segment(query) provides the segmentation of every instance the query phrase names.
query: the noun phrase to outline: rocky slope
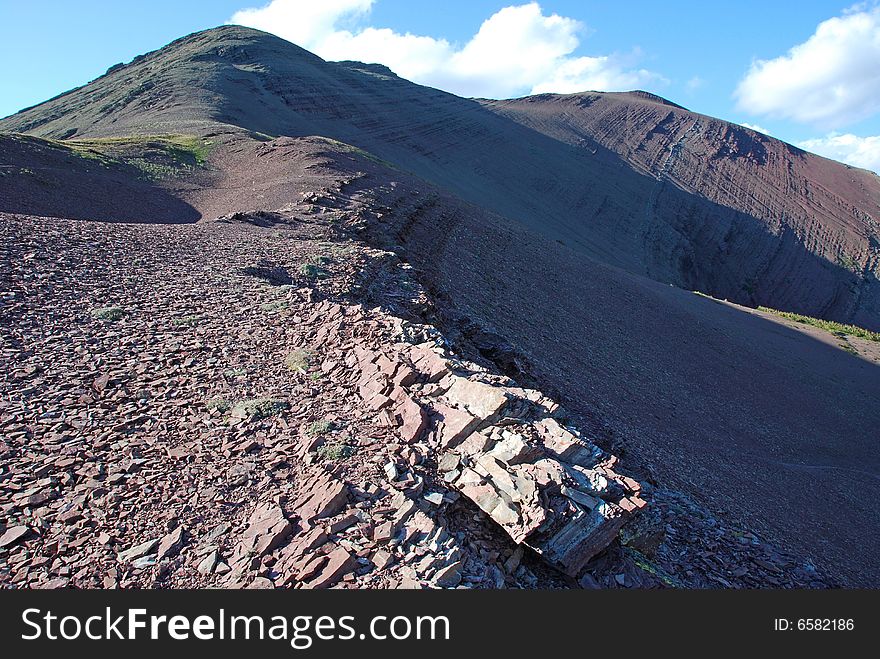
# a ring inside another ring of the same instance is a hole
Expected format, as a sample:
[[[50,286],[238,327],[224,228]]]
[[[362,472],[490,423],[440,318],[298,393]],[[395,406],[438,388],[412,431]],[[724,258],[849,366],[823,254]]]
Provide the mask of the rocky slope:
[[[1,373],[0,582],[4,587],[493,588],[512,587],[819,586],[828,584],[806,563],[712,517],[685,497],[623,476],[616,460],[575,431],[555,402],[460,354],[433,327],[417,322],[432,306],[405,264],[392,255],[336,233],[333,225],[348,220],[346,211],[311,212],[309,202],[279,215],[259,214],[192,226],[103,224],[0,214],[2,298]]]
[[[752,131],[691,112],[647,94],[579,94],[494,102],[463,99],[404,81],[382,67],[355,63],[330,63],[268,34],[229,26],[192,35],[111,71],[93,83],[1,121],[0,129],[53,138],[124,136],[132,134],[247,131],[275,136],[323,135],[358,146],[465,199],[604,262],[662,281],[751,305],[760,304],[880,328],[877,286],[880,178],[815,156]]]

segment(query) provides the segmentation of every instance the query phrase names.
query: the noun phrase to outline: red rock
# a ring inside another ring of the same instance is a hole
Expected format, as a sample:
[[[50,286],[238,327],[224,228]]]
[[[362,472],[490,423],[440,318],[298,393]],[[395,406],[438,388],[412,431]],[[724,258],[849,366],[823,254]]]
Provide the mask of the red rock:
[[[95,379],[92,386],[98,393],[102,393],[106,388],[109,382],[110,378],[109,374],[105,374]]]
[[[335,534],[357,523],[359,518],[354,514],[350,514],[329,524],[327,529],[330,534]]]
[[[373,540],[376,542],[387,542],[393,536],[394,530],[394,524],[390,521],[386,521],[376,527],[373,532]]]
[[[82,518],[82,511],[77,508],[73,508],[57,516],[58,521],[67,524],[71,524],[76,522]]]
[[[503,388],[477,381],[473,381],[462,377],[455,377],[451,386],[445,395],[449,400],[459,405],[466,407],[470,412],[484,420],[494,418],[506,406],[508,399]]]
[[[479,419],[463,409],[457,409],[438,403],[434,406],[439,416],[441,422],[438,428],[438,440],[441,448],[452,448],[458,445],[472,433],[480,423]]]
[[[182,526],[169,533],[160,540],[158,548],[157,559],[158,560],[175,556],[180,552],[185,542],[185,531],[183,527]]]
[[[347,550],[341,547],[336,547],[327,557],[327,562],[316,576],[304,584],[304,588],[317,589],[328,588],[336,584],[343,576],[357,567],[357,561]]]
[[[394,562],[394,558],[392,554],[384,550],[380,549],[375,551],[371,559],[378,570],[383,570]]]
[[[415,368],[431,383],[439,381],[448,371],[447,363],[443,358],[431,349],[422,346],[418,346],[411,349],[410,355],[413,361]]]
[[[410,443],[417,442],[428,425],[428,417],[424,409],[401,389],[397,389],[394,395],[395,403],[394,414],[398,422],[398,431],[403,442]]]
[[[250,518],[249,525],[243,536],[242,545],[247,552],[251,552],[261,557],[280,546],[293,531],[293,527],[280,508],[276,504],[269,503],[258,507]]]
[[[275,585],[270,579],[263,577],[256,577],[248,584],[247,589],[274,589]]]
[[[317,519],[331,516],[336,514],[344,508],[348,500],[348,489],[346,484],[328,474],[322,474],[310,482],[306,489],[294,505],[300,518],[309,523]]]
[[[408,387],[413,384],[418,380],[418,373],[411,368],[405,365],[401,365],[398,369],[392,380],[393,384],[400,387]]]
[[[0,548],[4,548],[13,545],[25,537],[30,533],[30,529],[26,526],[15,526],[7,529],[4,534],[0,538]]]

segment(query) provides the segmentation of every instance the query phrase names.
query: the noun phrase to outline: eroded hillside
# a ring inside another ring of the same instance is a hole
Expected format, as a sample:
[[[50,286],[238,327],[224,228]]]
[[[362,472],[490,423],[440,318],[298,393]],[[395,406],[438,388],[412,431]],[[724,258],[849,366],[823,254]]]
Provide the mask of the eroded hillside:
[[[405,81],[381,66],[327,62],[281,39],[246,28],[228,26],[191,35],[110,71],[89,85],[0,121],[0,129],[56,139],[165,134],[203,135],[236,130],[274,137],[320,135],[355,145],[468,201],[598,260],[654,279],[750,305],[764,305],[880,329],[880,303],[877,290],[880,178],[807,153],[776,140],[722,121],[696,114],[644,93],[543,96],[500,102],[464,99]]]

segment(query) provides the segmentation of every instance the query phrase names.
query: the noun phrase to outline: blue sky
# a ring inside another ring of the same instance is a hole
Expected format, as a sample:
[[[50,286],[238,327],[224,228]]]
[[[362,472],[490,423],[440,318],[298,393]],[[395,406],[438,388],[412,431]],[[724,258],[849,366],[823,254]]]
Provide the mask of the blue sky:
[[[699,112],[760,127],[776,137],[858,165],[880,171],[880,9],[876,0],[857,4],[827,0],[803,0],[797,3],[747,0],[708,2],[629,0],[611,2],[544,0],[538,3],[480,0],[429,2],[391,0],[273,0],[232,0],[124,2],[112,1],[0,0],[0,19],[6,28],[0,44],[0,117],[39,102],[102,74],[109,66],[161,46],[184,34],[234,20],[272,31],[330,59],[366,59],[383,62],[405,77],[464,95],[501,97],[548,91],[645,88]]]

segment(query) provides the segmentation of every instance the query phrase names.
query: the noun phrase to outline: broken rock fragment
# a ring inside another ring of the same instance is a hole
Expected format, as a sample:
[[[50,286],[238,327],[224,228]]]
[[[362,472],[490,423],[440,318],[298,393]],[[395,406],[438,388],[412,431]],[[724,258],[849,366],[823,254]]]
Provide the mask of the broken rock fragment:
[[[332,516],[340,512],[345,506],[348,500],[348,488],[346,484],[329,474],[322,472],[309,483],[294,505],[295,509],[302,520],[307,523],[311,524],[314,520]]]
[[[465,408],[474,415],[485,421],[492,419],[499,414],[508,402],[508,398],[503,388],[482,382],[471,380],[458,376],[454,376],[453,383],[446,393],[446,398],[461,407]]]
[[[275,503],[267,503],[257,507],[249,520],[249,524],[242,538],[241,548],[243,553],[247,555],[263,556],[277,548],[291,534],[293,527],[289,520],[285,517],[283,510]]]
[[[341,547],[338,547],[327,555],[327,561],[316,575],[303,584],[303,588],[316,589],[328,588],[336,584],[343,576],[357,567],[357,561],[347,550]]]
[[[28,535],[30,531],[27,526],[14,526],[7,529],[0,538],[0,548],[5,548],[14,545]]]
[[[185,542],[185,531],[183,527],[178,527],[161,539],[158,546],[157,557],[159,560],[176,556],[180,552]]]

